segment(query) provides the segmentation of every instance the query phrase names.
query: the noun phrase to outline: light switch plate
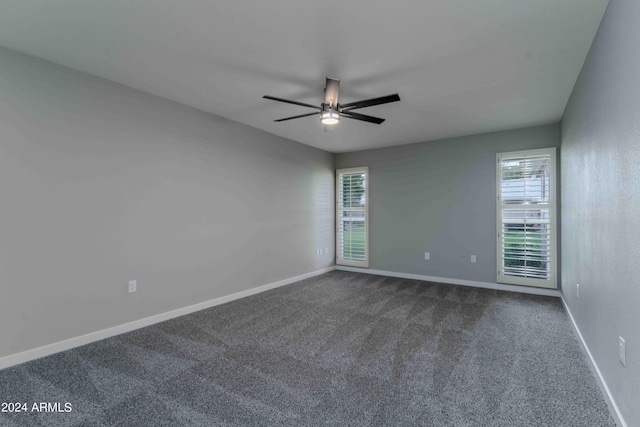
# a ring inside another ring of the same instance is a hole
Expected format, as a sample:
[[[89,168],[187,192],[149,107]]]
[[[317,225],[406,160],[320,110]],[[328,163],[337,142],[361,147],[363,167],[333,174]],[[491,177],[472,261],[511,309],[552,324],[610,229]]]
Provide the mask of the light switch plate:
[[[129,288],[129,293],[132,293],[137,291],[137,280],[130,280],[128,284]]]

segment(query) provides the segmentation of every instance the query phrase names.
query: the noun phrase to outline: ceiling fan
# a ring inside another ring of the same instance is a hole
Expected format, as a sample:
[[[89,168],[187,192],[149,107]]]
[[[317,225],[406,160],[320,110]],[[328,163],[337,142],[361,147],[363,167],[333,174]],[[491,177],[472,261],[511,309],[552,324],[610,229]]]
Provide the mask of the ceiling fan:
[[[320,114],[321,122],[325,126],[325,130],[330,130],[332,126],[337,124],[342,116],[343,117],[377,124],[381,124],[385,119],[357,113],[352,110],[393,102],[400,101],[400,96],[396,94],[354,102],[350,102],[345,104],[340,104],[338,101],[340,80],[327,77],[326,81],[324,102],[319,106],[304,103],[266,95],[262,98],[302,106],[319,110],[315,112],[274,120],[275,122],[279,122],[311,116]]]

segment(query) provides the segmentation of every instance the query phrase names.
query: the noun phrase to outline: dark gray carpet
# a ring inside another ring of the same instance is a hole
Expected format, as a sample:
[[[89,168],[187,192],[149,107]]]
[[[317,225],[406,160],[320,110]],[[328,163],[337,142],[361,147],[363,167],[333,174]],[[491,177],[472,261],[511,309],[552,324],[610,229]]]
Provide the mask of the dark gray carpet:
[[[0,401],[5,402],[70,402],[73,410],[67,413],[0,413],[0,425],[85,426],[117,425],[136,426],[325,425],[348,426],[616,426],[559,299],[336,271],[334,272],[58,354],[0,371]]]

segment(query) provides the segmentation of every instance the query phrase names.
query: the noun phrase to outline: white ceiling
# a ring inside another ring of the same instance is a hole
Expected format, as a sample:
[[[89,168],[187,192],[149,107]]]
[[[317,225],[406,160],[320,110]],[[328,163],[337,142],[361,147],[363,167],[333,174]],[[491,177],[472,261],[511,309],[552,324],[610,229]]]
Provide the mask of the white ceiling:
[[[494,0],[312,1],[272,0],[266,1],[220,0],[0,0],[0,45],[155,94],[309,145],[336,153],[558,122],[609,0]],[[274,119],[313,111],[260,98],[265,94],[320,105],[326,76],[341,79],[340,103],[399,93],[401,102],[367,108],[357,112],[388,119],[381,125],[343,119],[333,132],[323,132],[317,116],[274,124]]]

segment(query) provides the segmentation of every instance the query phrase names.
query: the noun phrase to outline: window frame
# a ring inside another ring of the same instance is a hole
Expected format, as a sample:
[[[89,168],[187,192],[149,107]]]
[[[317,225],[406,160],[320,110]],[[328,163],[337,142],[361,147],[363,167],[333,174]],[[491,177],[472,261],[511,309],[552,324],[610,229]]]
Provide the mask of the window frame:
[[[497,282],[501,283],[533,287],[557,289],[557,273],[558,269],[557,260],[557,170],[556,147],[549,148],[498,153],[496,155],[496,227]],[[502,239],[503,211],[510,209],[530,210],[541,209],[549,209],[549,224],[550,228],[549,237],[550,241],[549,254],[549,280],[514,276],[503,273],[503,244]],[[503,204],[501,199],[502,191],[502,161],[512,159],[525,159],[529,157],[539,157],[542,156],[549,156],[550,162],[549,187],[549,202],[545,203],[530,205],[526,203],[516,204]]]
[[[370,200],[369,196],[370,180],[369,169],[366,165],[362,167],[354,167],[350,168],[336,169],[336,199],[335,204],[336,208],[335,215],[335,259],[336,265],[340,265],[365,268],[369,268],[369,210]],[[343,211],[363,211],[365,219],[364,222],[365,229],[364,238],[364,261],[358,261],[346,259],[340,257],[341,252],[340,247],[340,213]],[[365,176],[364,195],[365,201],[365,206],[356,208],[350,207],[348,208],[340,207],[340,174],[363,173]]]

